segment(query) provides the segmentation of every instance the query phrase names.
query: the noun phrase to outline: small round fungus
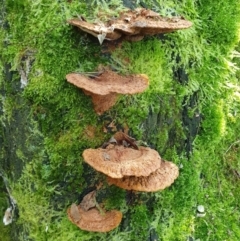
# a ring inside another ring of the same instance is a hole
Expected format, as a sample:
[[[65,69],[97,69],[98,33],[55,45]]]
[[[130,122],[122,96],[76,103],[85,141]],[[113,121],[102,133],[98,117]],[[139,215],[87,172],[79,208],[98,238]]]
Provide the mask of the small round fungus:
[[[197,207],[197,211],[200,213],[204,213],[205,211],[205,209],[203,205],[198,205]]]

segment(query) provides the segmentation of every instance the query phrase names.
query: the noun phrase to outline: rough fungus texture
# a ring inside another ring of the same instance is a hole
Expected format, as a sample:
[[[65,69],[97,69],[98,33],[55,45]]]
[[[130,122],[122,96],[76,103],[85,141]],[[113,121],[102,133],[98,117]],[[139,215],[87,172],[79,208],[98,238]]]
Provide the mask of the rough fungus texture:
[[[120,223],[122,219],[122,213],[119,211],[115,210],[109,211],[105,213],[100,213],[98,209],[97,208],[93,208],[86,211],[84,211],[81,207],[76,205],[77,204],[72,204],[70,208],[67,211],[69,220],[80,228],[80,229],[93,232],[108,232],[112,230],[117,227]]]
[[[115,93],[107,94],[109,95],[99,95],[91,93],[87,91],[83,90],[83,92],[87,95],[91,96],[94,107],[95,112],[99,115],[103,114],[104,112],[108,110],[113,106],[114,106],[117,101],[119,95]]]
[[[84,209],[82,210],[86,211],[96,206],[96,191],[93,191],[89,193],[83,197],[83,199],[79,205],[81,209]]]
[[[153,11],[146,9],[142,8],[138,8],[138,9],[126,11],[121,13],[119,18],[115,19],[112,19],[105,23],[100,22],[92,23],[87,22],[82,19],[74,19],[68,20],[68,24],[69,23],[94,36],[98,38],[101,44],[104,39],[111,40],[115,40],[121,37],[126,37],[126,40],[134,41],[138,41],[142,39],[146,35],[153,35],[163,33],[167,33],[172,32],[176,30],[188,28],[192,26],[192,22],[188,21],[181,17],[173,17],[169,18],[160,16],[159,14]]]
[[[160,166],[157,170],[146,177],[140,176],[142,177],[130,176],[128,177],[126,176],[120,179],[108,177],[107,180],[110,185],[113,184],[119,187],[127,190],[131,190],[149,192],[153,192],[162,190],[170,186],[178,176],[179,175],[179,171],[177,166],[173,163],[172,162],[162,161]]]
[[[122,132],[116,132],[110,140],[110,144],[112,139],[116,144],[120,145],[133,147],[134,149],[138,150],[139,148],[136,143],[136,140],[133,138],[127,135],[126,133]]]
[[[116,73],[107,68],[105,68],[92,78],[82,74],[71,73],[66,76],[67,81],[80,88],[83,89],[84,93],[91,96],[94,106],[95,111],[99,114],[101,114],[113,106],[116,102],[118,94],[134,94],[143,92],[147,88],[149,84],[148,77],[143,74],[123,76]]]
[[[161,164],[161,159],[157,151],[154,150],[147,147],[141,147],[137,150],[128,147],[120,146],[109,145],[107,149],[100,148],[96,149],[86,149],[83,153],[83,157],[86,162],[95,169],[113,178],[121,178],[125,176],[148,176],[159,168]]]

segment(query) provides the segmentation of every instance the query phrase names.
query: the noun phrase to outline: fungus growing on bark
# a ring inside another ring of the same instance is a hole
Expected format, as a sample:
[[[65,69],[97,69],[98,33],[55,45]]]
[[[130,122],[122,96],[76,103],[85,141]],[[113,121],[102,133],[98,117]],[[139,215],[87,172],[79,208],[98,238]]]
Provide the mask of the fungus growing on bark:
[[[67,81],[80,88],[81,88],[86,95],[90,95],[92,99],[96,113],[100,115],[101,114],[110,108],[115,104],[117,100],[118,94],[134,94],[143,92],[148,86],[149,82],[147,76],[143,74],[123,76],[116,73],[109,69],[105,68],[97,74],[98,75],[91,78],[83,74],[71,73],[66,76]]]
[[[178,176],[179,174],[178,167],[173,163],[165,161],[162,160],[160,168],[153,172],[148,176],[146,177],[128,176],[130,177],[124,176],[125,177],[119,179],[115,178],[108,177],[107,180],[110,185],[113,184],[119,187],[127,190],[131,190],[149,192],[153,192],[162,190],[166,188],[171,185]]]
[[[113,184],[124,189],[129,190],[152,192],[162,190],[171,185],[178,176],[179,174],[179,169],[174,163],[162,160],[157,151],[149,148],[140,146],[135,148],[136,144],[134,139],[122,132],[117,132],[107,143],[103,143],[106,148],[88,149],[83,152],[83,157],[86,162],[95,169],[107,175],[107,180],[110,185]]]
[[[141,147],[137,150],[127,147],[116,145],[110,145],[105,149],[101,148],[95,149],[88,149],[84,150],[83,155],[84,160],[91,166],[95,169],[113,178],[121,178],[125,176],[149,176],[153,172],[160,167],[161,159],[157,151],[154,150],[147,147]]]
[[[139,149],[136,143],[135,139],[129,136],[123,132],[119,131],[120,132],[116,132],[110,139],[110,140],[102,145],[102,148],[106,148],[108,145],[113,144],[121,145],[125,147],[131,147],[137,150]]]
[[[100,38],[98,37],[102,36],[105,38],[103,39],[111,40],[115,40],[121,37],[121,33],[115,32],[113,28],[106,26],[105,25],[100,23],[96,24],[90,23],[82,19],[70,19],[72,20],[68,20],[68,23],[72,25],[76,26],[81,29],[81,30],[90,34],[94,36]],[[102,42],[99,39],[100,43]]]
[[[122,219],[122,214],[121,212],[116,210],[112,210],[102,214],[97,208],[92,208],[86,211],[81,208],[80,205],[72,204],[70,208],[67,211],[69,220],[80,228],[80,229],[93,232],[108,232],[112,230],[117,227],[120,223]]]
[[[79,205],[77,205],[73,203],[70,208],[68,208],[67,212],[69,220],[83,230],[95,232],[108,232],[117,227],[120,223],[122,219],[122,214],[120,211],[114,210],[106,212],[103,211],[99,206],[96,201],[96,191],[93,191],[85,195],[83,199]],[[96,206],[97,208],[94,207]]]
[[[86,195],[83,197],[83,199],[79,205],[84,211],[86,211],[90,209],[91,208],[95,207],[97,202],[96,201],[96,191],[91,191],[93,192],[90,192]]]
[[[162,17],[157,13],[153,11],[147,9],[141,8],[136,8],[138,9],[125,11],[120,14],[119,18],[111,19],[105,23],[101,22],[91,23],[87,22],[83,19],[74,19],[68,20],[68,24],[69,23],[94,36],[98,38],[101,45],[104,39],[111,40],[115,40],[121,37],[126,37],[126,40],[138,41],[142,39],[146,35],[154,35],[162,33],[167,33],[172,32],[176,30],[185,29],[191,27],[192,23],[188,21],[181,17]]]

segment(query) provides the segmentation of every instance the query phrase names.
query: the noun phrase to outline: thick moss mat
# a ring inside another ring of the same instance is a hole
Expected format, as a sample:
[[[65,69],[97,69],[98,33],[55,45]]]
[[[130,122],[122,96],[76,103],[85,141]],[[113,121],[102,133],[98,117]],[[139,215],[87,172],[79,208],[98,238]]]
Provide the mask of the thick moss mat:
[[[17,202],[17,211],[14,216],[13,223],[8,226],[0,225],[0,240],[43,240],[66,241],[107,240],[111,241],[196,240],[227,240],[236,241],[240,240],[239,221],[239,199],[240,147],[239,138],[240,122],[239,53],[240,4],[238,0],[226,1],[196,1],[192,0],[172,1],[159,0],[147,1],[95,0],[91,1],[63,0],[58,1],[42,0],[0,0],[0,170],[8,182],[10,192]],[[152,193],[128,192],[113,186],[108,186],[103,175],[96,172],[83,162],[82,155],[83,149],[100,147],[116,130],[129,130],[129,134],[142,143],[157,150],[162,158],[173,162],[179,166],[180,176],[171,187],[161,192]],[[141,42],[122,42],[111,52],[106,52],[107,41],[100,45],[97,39],[67,24],[67,20],[74,17],[83,17],[90,21],[104,21],[109,18],[117,17],[119,13],[128,7],[133,9],[137,7],[150,8],[164,16],[181,16],[193,22],[193,26],[188,29],[162,35],[145,37]],[[121,96],[114,107],[100,116],[95,113],[90,97],[66,81],[65,76],[71,72],[94,72],[100,64],[108,65],[121,74],[143,73],[149,76],[150,86],[145,92],[132,96]],[[105,234],[82,231],[68,220],[66,210],[74,202],[78,204],[87,192],[93,190],[96,186],[100,188],[97,195],[97,201],[103,203],[106,210],[117,209],[123,212],[123,221],[119,227]],[[9,203],[4,184],[0,178],[0,199],[2,218]],[[199,217],[197,210],[198,205],[203,205],[205,209],[204,217]]]

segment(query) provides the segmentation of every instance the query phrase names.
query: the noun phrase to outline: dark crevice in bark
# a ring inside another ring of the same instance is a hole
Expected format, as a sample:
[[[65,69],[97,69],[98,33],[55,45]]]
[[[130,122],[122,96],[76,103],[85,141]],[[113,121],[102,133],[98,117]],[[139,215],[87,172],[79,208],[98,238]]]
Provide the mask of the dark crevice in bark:
[[[183,108],[182,109],[182,124],[186,135],[185,146],[186,154],[189,159],[191,155],[193,150],[193,143],[195,138],[198,133],[200,126],[201,119],[201,115],[199,110],[198,107],[198,92],[196,91],[190,96],[185,96],[185,97],[182,104]],[[174,76],[176,80],[177,81],[183,85],[187,85],[189,80],[188,75],[182,67],[173,70],[174,72]],[[178,56],[176,60],[176,62],[180,62],[180,57]]]

